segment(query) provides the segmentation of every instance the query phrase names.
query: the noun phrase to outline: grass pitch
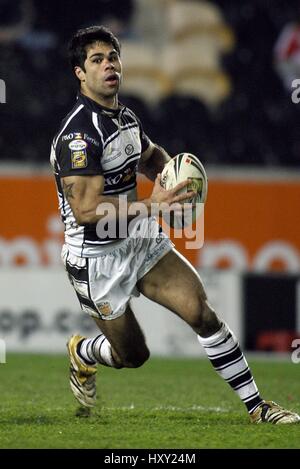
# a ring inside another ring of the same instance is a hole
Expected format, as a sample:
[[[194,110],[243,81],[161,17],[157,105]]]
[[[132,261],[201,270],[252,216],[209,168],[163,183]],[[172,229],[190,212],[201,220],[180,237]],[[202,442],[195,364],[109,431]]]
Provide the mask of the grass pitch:
[[[67,356],[25,355],[8,355],[6,364],[0,364],[0,389],[1,401],[0,424],[0,448],[178,448],[182,449],[195,448],[300,448],[300,425],[277,426],[268,424],[251,425],[243,404],[229,387],[214,371],[207,359],[163,359],[153,358],[140,369],[118,370],[101,367],[98,373],[98,405],[89,418],[81,418],[74,416],[77,405],[69,389]],[[300,383],[299,376],[300,366],[290,362],[258,361],[249,361],[262,395],[300,413]]]

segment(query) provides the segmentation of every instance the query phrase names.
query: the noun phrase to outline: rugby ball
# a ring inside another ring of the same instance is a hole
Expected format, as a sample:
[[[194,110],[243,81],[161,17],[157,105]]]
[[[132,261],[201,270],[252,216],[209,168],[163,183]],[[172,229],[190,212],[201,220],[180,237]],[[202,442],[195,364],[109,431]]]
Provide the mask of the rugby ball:
[[[185,201],[183,205],[187,203],[193,203],[194,206],[191,212],[190,216],[185,216],[185,220],[177,218],[177,223],[172,218],[170,221],[171,226],[175,228],[181,228],[189,225],[195,221],[200,215],[203,210],[204,205],[206,201],[208,188],[208,182],[206,172],[202,164],[196,156],[190,153],[180,153],[170,160],[165,166],[161,174],[161,184],[164,189],[169,190],[175,187],[179,183],[186,180],[190,181],[188,185],[179,191],[178,194],[190,191],[192,190],[197,192],[197,195],[190,200]]]

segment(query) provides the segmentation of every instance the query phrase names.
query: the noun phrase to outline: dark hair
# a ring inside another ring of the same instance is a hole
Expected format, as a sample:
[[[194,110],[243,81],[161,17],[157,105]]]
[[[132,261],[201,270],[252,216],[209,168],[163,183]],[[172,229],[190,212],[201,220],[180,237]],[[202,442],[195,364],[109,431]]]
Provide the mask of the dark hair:
[[[98,41],[110,44],[115,48],[120,56],[120,44],[118,40],[112,32],[107,28],[103,26],[92,26],[83,29],[79,29],[71,39],[68,46],[69,60],[73,70],[75,66],[79,66],[85,71],[84,67],[84,63],[86,59],[87,55],[86,46],[94,43]]]

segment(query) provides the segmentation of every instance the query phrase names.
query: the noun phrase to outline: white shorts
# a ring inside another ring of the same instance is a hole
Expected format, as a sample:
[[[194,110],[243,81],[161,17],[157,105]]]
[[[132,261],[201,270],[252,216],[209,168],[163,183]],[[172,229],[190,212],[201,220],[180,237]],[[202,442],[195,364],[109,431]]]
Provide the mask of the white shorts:
[[[77,295],[82,309],[92,317],[111,320],[123,315],[131,297],[140,295],[136,287],[137,281],[153,268],[156,263],[174,247],[173,243],[161,229],[155,218],[149,218],[144,221],[145,229],[149,230],[150,236],[127,237],[110,250],[108,245],[105,246],[104,252],[96,257],[82,258],[71,253],[67,245],[62,246],[62,259],[68,273],[69,279]]]

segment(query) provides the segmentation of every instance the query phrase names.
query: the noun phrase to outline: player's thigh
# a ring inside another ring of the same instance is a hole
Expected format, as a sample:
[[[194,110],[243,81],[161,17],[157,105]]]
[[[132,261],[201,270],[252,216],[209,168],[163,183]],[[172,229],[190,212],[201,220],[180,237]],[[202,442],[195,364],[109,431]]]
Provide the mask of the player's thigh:
[[[150,299],[166,307],[177,314],[185,320],[190,323],[198,317],[206,303],[207,299],[203,284],[199,275],[190,263],[180,254],[176,250],[172,250],[161,259],[138,283],[138,287],[141,292]]]
[[[129,305],[128,304],[125,313],[115,319],[110,320],[106,320],[98,318],[93,318],[101,331],[105,335],[112,347],[124,364],[129,363],[137,366],[143,363],[149,356],[149,351],[146,345],[144,334],[134,314]]]

